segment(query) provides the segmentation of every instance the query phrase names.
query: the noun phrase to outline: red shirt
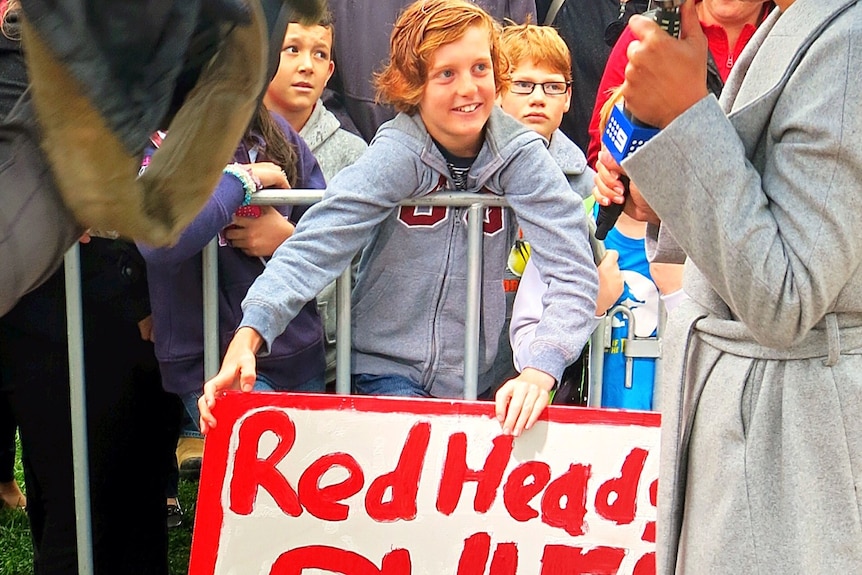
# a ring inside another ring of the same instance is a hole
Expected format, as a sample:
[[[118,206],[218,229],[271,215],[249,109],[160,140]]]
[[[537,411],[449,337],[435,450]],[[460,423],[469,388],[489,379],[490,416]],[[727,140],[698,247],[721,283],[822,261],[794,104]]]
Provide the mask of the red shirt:
[[[627,26],[611,51],[598,90],[595,104],[589,127],[590,140],[587,153],[587,159],[590,166],[595,167],[598,153],[601,148],[601,135],[598,128],[600,110],[608,99],[610,91],[623,83],[625,78],[624,73],[627,62],[627,47],[636,38]],[[718,25],[708,25],[701,22],[701,26],[707,38],[709,49],[718,68],[722,81],[726,80],[733,66],[741,52],[756,30],[756,26],[749,24],[745,25],[732,51],[730,50],[727,36],[723,28]],[[763,11],[765,16],[768,11]]]

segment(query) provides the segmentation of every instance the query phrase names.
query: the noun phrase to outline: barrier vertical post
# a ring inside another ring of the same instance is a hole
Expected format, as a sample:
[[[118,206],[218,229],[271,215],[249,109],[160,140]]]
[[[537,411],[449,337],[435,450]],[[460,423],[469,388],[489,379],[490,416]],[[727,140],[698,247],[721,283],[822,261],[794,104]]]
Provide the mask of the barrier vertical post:
[[[603,379],[604,355],[605,351],[605,333],[606,329],[610,329],[609,324],[609,319],[606,317],[601,320],[591,336],[590,340],[589,361],[589,375],[587,404],[589,407],[600,408],[601,406]]]
[[[215,237],[205,247],[202,254],[203,321],[204,347],[204,375],[205,381],[213,377],[219,370],[220,361],[218,315],[218,241]]]
[[[484,218],[484,205],[480,203],[470,204],[468,218],[467,277],[467,300],[465,317],[464,398],[470,400],[477,399],[478,391],[478,360],[480,309],[483,253],[482,237]]]
[[[336,281],[336,393],[340,394],[349,395],[351,391],[351,314],[352,263],[345,270]]]
[[[83,346],[83,322],[79,247],[77,243],[67,251],[64,260],[69,373],[73,468],[75,499],[77,554],[79,575],[91,575],[94,571],[92,548],[91,517],[90,505],[86,400]]]

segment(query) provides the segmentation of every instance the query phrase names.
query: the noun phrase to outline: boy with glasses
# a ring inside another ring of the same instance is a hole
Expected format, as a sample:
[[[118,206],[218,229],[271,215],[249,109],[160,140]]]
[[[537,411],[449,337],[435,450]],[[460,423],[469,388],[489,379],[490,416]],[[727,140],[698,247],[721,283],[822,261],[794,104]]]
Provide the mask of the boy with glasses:
[[[551,27],[525,24],[506,26],[501,37],[501,45],[510,62],[511,85],[500,93],[499,103],[506,112],[525,125],[542,135],[549,143],[548,150],[570,180],[580,181],[587,170],[584,154],[559,128],[564,114],[569,110],[572,92],[572,80],[569,51],[559,34]],[[575,190],[583,194],[583,189],[573,185]],[[586,176],[592,179],[592,169]]]
[[[583,194],[579,183],[585,178],[592,179],[594,172],[587,166],[584,154],[559,128],[565,113],[569,110],[572,91],[571,58],[568,47],[553,27],[526,24],[506,26],[501,35],[501,45],[510,62],[511,83],[507,90],[503,90],[498,100],[503,110],[542,135],[548,142],[548,150],[570,183],[573,194]],[[532,344],[545,309],[543,302],[548,288],[531,260],[524,265],[513,307],[510,335],[514,364],[518,371],[531,362]],[[596,317],[603,316],[623,292],[623,278],[618,265],[618,252],[609,249],[598,267],[599,284],[595,310]]]

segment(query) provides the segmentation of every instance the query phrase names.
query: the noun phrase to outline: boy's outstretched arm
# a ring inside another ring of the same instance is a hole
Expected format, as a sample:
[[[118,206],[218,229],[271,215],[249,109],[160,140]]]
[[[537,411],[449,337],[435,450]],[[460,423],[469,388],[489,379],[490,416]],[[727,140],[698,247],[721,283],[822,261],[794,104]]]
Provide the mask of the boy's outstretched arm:
[[[554,377],[542,371],[532,368],[526,368],[515,378],[508,380],[497,392],[495,397],[496,411],[496,417],[501,424],[504,435],[512,434],[517,437],[525,430],[529,430],[550,402],[550,393],[555,383]]]
[[[240,389],[245,392],[251,391],[256,380],[256,353],[263,343],[263,339],[259,333],[249,326],[238,329],[230,343],[226,352],[219,372],[204,384],[204,393],[198,401],[198,405],[200,412],[200,430],[204,435],[212,428],[216,427],[216,421],[212,413],[215,402],[215,393],[228,389]]]

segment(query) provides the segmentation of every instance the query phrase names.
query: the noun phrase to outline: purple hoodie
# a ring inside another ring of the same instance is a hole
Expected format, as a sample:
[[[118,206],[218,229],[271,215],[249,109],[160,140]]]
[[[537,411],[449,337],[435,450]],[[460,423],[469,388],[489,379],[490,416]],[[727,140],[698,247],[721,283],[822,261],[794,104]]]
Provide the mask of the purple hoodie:
[[[244,199],[244,192],[238,178],[225,174],[205,207],[172,247],[156,249],[143,245],[138,246],[146,261],[155,337],[155,352],[160,365],[164,388],[179,395],[200,390],[204,382],[202,272],[201,250],[224,228],[230,224],[232,216]],[[325,365],[322,325],[314,300],[304,305],[298,316],[274,342],[270,355],[258,358],[257,369],[279,388],[288,390],[322,375]],[[240,304],[253,281],[263,272],[264,265],[259,258],[246,256],[241,250],[221,245],[218,249],[218,293],[220,354],[223,355],[242,317]],[[272,115],[297,153],[297,180],[291,184],[297,189],[321,189],[325,187],[324,177],[316,160],[306,144],[282,118]],[[277,209],[295,223],[306,209],[302,206],[284,206]],[[233,160],[244,164],[250,162],[248,146],[240,143]],[[266,159],[265,149],[260,152],[258,162]]]

